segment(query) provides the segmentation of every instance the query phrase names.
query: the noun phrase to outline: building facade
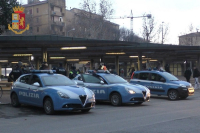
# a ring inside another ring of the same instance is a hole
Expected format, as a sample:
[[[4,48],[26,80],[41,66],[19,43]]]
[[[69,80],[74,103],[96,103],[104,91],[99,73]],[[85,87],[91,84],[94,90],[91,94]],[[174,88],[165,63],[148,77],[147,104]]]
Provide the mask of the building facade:
[[[28,0],[28,4],[22,6],[25,7],[26,21],[30,26],[29,32],[29,36],[30,34],[35,35],[60,35],[65,36],[65,22],[63,21],[65,16],[65,0],[53,0],[41,1],[41,2],[38,0]]]
[[[179,36],[179,45],[183,45],[194,46],[199,46],[200,44],[200,33],[199,32],[195,32],[195,33],[186,34],[186,35]]]

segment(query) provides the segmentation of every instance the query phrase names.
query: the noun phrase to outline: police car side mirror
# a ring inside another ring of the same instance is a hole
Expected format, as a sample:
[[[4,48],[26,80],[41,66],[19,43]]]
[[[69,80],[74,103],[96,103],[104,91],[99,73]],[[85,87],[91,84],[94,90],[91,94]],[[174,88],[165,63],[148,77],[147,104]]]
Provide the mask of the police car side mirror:
[[[33,83],[34,86],[38,86],[39,88],[40,84],[37,82]]]
[[[104,84],[104,81],[101,80],[100,83],[103,84]]]

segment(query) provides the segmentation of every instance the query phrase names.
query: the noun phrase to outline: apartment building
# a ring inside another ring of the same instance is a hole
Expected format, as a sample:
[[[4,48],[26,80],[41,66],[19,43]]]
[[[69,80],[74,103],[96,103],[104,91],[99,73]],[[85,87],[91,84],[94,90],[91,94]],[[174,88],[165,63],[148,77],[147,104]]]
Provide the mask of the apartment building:
[[[199,46],[200,44],[200,32],[196,32],[188,34],[180,36],[179,37],[179,45],[183,45],[194,46]]]
[[[67,30],[74,29],[72,28],[76,29],[72,32],[69,32],[68,35],[70,36],[77,37],[94,39],[109,40],[119,40],[119,25],[106,20],[100,15],[95,14],[93,13],[87,12],[83,10],[75,8],[74,8],[70,10],[66,10],[67,17],[66,18],[66,26]]]
[[[63,21],[65,18],[65,0],[48,0],[44,1],[34,0],[28,0],[28,4],[22,6],[25,7],[26,21],[30,26],[30,29],[28,33],[26,34],[39,35],[61,35],[65,36],[66,35],[65,28],[65,22]]]
[[[74,8],[70,10],[66,10],[65,4],[66,6],[65,0],[48,0],[44,1],[34,0],[28,0],[28,4],[24,5],[25,9],[26,19],[26,23],[30,25],[30,30],[26,32],[26,35],[56,35],[73,37],[82,38],[96,39],[111,40],[119,40],[119,25],[108,21],[104,20],[102,16],[92,13],[86,12],[86,11]]]

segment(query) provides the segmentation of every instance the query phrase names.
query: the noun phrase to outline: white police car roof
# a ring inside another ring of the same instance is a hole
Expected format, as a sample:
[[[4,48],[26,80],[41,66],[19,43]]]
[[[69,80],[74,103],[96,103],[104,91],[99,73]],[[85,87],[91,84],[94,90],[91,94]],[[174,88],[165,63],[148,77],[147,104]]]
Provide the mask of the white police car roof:
[[[55,70],[30,70],[30,73],[47,73],[52,74],[56,72]]]

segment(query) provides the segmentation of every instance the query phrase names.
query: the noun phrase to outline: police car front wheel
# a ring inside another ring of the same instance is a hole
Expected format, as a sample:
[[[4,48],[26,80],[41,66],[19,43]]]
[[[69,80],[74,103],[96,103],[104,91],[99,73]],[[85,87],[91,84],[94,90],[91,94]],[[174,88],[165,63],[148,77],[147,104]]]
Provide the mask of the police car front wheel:
[[[44,102],[44,109],[46,114],[49,115],[54,114],[54,110],[53,103],[51,99],[52,98],[46,98]]]
[[[177,100],[179,97],[178,91],[174,90],[170,90],[168,93],[168,98],[171,100]]]
[[[118,93],[113,93],[110,98],[110,101],[113,106],[120,106],[122,103],[122,99],[120,94]]]

